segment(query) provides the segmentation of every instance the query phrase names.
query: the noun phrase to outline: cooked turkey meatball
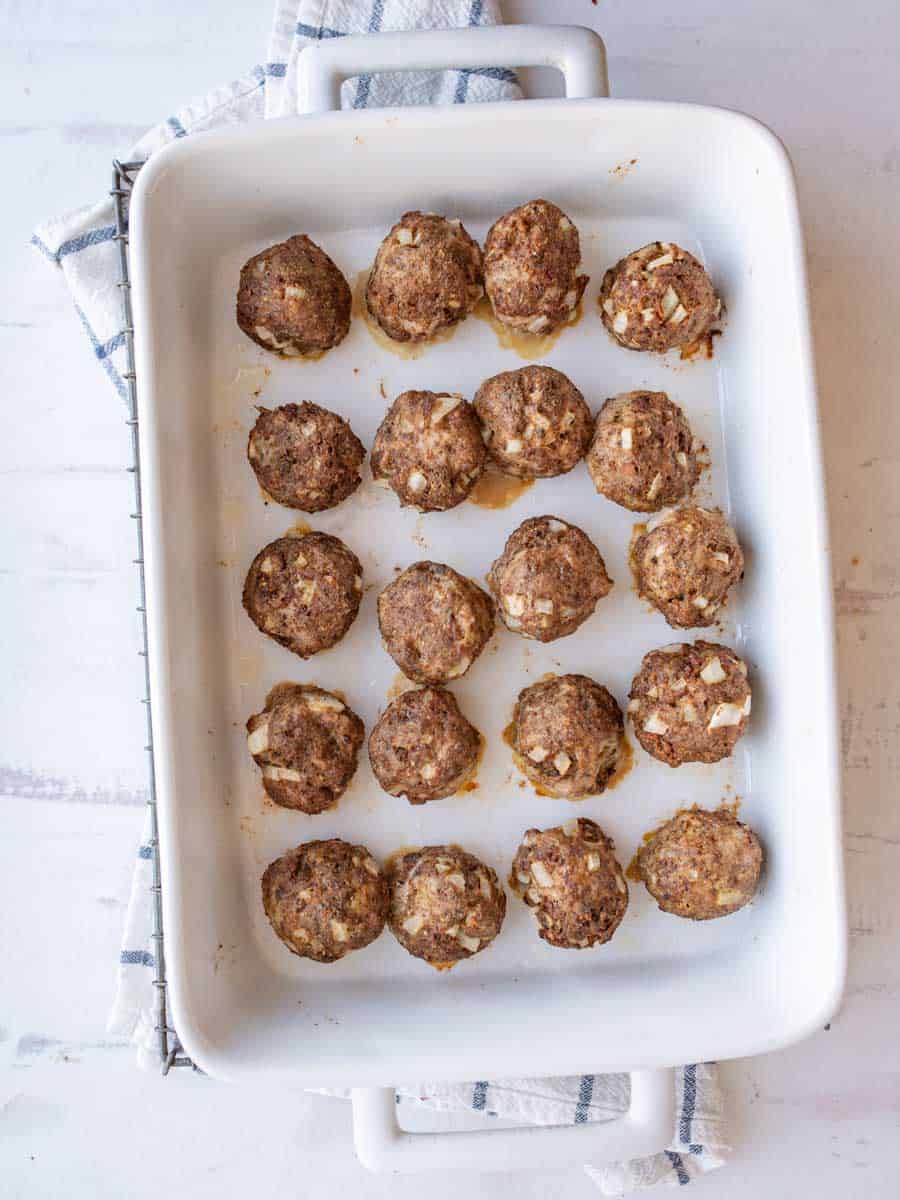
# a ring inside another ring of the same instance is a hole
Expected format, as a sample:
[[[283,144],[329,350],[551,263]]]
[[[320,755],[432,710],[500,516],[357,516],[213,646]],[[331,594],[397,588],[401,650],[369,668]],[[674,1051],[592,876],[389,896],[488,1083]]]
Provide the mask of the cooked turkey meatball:
[[[512,210],[497,220],[489,231],[485,242],[484,265],[485,287],[496,317],[502,324],[533,334],[548,334],[572,318],[588,282],[588,276],[577,274],[580,263],[580,243],[578,231],[572,221],[555,204],[537,198]]]
[[[671,511],[648,525],[647,531],[634,540],[631,553],[639,594],[661,612],[670,626],[677,628],[703,627],[714,623],[732,585],[742,577],[744,563],[743,554],[735,532],[720,511],[691,506]]]
[[[490,597],[474,583],[443,564],[423,560],[410,566],[382,591],[378,599],[378,621],[385,648],[405,675],[416,683],[440,684],[463,675],[483,650],[493,631],[494,607]]]
[[[602,792],[616,771],[624,749],[624,722],[620,707],[608,690],[584,675],[570,674],[542,680],[522,690],[518,696],[513,719],[513,747],[517,763],[532,783],[550,795],[574,800]]]
[[[597,417],[592,440],[587,455],[587,465],[597,492],[632,511],[645,512],[658,511],[685,498],[696,484],[700,471],[691,430],[682,410],[663,392],[634,391],[616,396],[606,401]]]
[[[540,937],[554,947],[581,949],[603,944],[611,939],[623,917],[628,903],[628,890],[623,871],[614,854],[614,844],[596,823],[588,819],[577,819],[547,830],[530,829],[526,832],[513,861],[509,884],[534,911]]]
[[[747,726],[751,705],[746,665],[729,647],[697,640],[694,644],[675,644],[652,651],[645,656],[631,687],[628,709],[638,741],[649,754],[674,768],[688,762],[714,763],[729,756]]]
[[[488,575],[488,584],[498,603],[500,614],[507,627],[525,637],[547,642],[573,633],[593,612],[597,603],[613,586],[600,553],[582,530],[554,516],[542,516],[526,520],[508,538],[502,554],[493,564]]]
[[[323,963],[333,962],[367,945],[380,935],[386,922],[390,901],[387,878],[367,848],[334,838],[301,844],[270,863],[262,878],[262,898],[265,911],[275,933],[294,954]]]
[[[342,638],[357,616],[362,594],[362,567],[356,556],[334,535],[311,531],[303,535],[282,537],[268,544],[255,557],[248,572],[243,591],[243,604],[248,614],[260,630],[303,659],[332,646]]]
[[[474,409],[462,396],[409,390],[396,398],[378,429],[372,448],[371,463],[373,478],[387,482],[404,505],[411,505],[423,511],[443,511],[456,506],[466,499],[483,471],[486,454],[479,421]]]
[[[389,337],[399,342],[428,340],[443,328],[456,324],[471,312],[483,294],[482,258],[480,248],[457,219],[448,219],[433,213],[409,212],[394,226],[379,247],[366,289],[366,301],[370,313]]]
[[[249,436],[247,455],[261,488],[279,504],[310,513],[332,508],[352,494],[361,482],[360,467],[365,456],[365,449],[346,421],[336,414],[311,402],[281,406],[273,410],[259,407],[259,416]]]
[[[484,426],[483,433],[490,459],[506,474],[524,478],[552,477],[568,472],[584,457],[591,435],[592,421],[590,411],[581,393],[564,374],[550,367],[539,365],[501,373],[482,383],[475,397],[474,407]]]
[[[349,784],[357,768],[358,754],[364,738],[363,721],[337,696],[316,686],[286,683],[276,686],[267,696],[264,709],[247,720],[248,749],[261,770],[265,792],[277,805],[315,815],[334,806]]]
[[[349,330],[352,298],[346,279],[328,255],[305,235],[297,235],[254,256],[242,267],[237,301],[237,323],[244,333],[261,346],[285,357],[294,357],[322,352],[340,343]]]
[[[383,789],[393,795],[405,795],[411,804],[420,804],[454,795],[471,776],[479,758],[481,735],[464,717],[454,696],[442,688],[426,687],[407,691],[392,701],[373,729],[369,741],[369,757],[374,774]]]
[[[636,863],[641,878],[662,911],[693,920],[708,920],[733,913],[748,903],[755,894],[763,861],[763,850],[755,833],[725,808],[710,811],[694,807],[678,814],[652,833],[638,852]]]
[[[694,256],[673,243],[654,242],[626,256],[604,274],[600,296],[603,323],[613,338],[626,348],[642,351],[664,352],[672,348],[690,344],[707,334],[720,313],[720,304],[707,272]]]
[[[506,913],[506,897],[494,870],[456,845],[435,845],[397,855],[388,866],[391,898],[389,921],[390,928],[402,946],[411,954],[437,968],[446,968],[485,949],[500,931]]]

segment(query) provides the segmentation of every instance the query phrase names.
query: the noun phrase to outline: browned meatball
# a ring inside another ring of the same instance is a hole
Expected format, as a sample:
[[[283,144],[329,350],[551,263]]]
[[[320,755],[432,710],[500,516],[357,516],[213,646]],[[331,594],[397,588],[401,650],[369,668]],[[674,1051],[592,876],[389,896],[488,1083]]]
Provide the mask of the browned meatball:
[[[259,416],[249,436],[247,456],[261,487],[277,502],[288,507],[311,513],[332,508],[352,494],[361,482],[360,468],[365,456],[365,449],[346,421],[336,414],[311,402],[281,406],[273,410],[259,407]]]
[[[324,351],[338,344],[349,331],[352,298],[348,283],[329,256],[305,235],[297,235],[254,256],[242,267],[237,302],[237,323],[244,333],[261,346],[285,357],[295,357]]]
[[[388,867],[391,896],[389,925],[400,944],[411,954],[437,968],[446,968],[485,949],[500,931],[506,913],[506,897],[494,871],[476,857],[455,845],[438,845],[410,851],[395,857]]]
[[[341,639],[356,618],[362,596],[362,567],[356,556],[335,536],[317,531],[297,536],[282,537],[265,546],[255,557],[248,572],[243,591],[243,604],[248,614],[260,630],[303,659],[332,646]]]
[[[608,690],[584,675],[569,674],[540,681],[520,691],[515,708],[513,723],[513,745],[518,765],[532,782],[543,791],[557,797],[580,799],[603,791],[617,769],[624,749],[624,722],[620,707]]]
[[[534,911],[540,937],[554,947],[581,949],[609,942],[621,921],[628,905],[628,890],[623,871],[614,854],[614,844],[596,823],[588,819],[577,819],[547,830],[529,829],[513,860],[509,884]]]
[[[483,432],[489,456],[503,473],[524,478],[554,477],[568,472],[584,457],[591,435],[592,421],[590,411],[581,393],[564,374],[550,367],[538,365],[501,373],[483,382],[475,396],[474,407],[484,426]]]
[[[634,540],[631,553],[639,594],[661,612],[670,626],[677,628],[703,627],[714,623],[732,585],[741,578],[744,566],[743,554],[735,532],[720,511],[691,506],[672,511],[648,525],[647,531]]]
[[[653,512],[673,504],[688,495],[696,484],[700,471],[695,440],[682,410],[662,392],[632,391],[606,400],[598,415],[587,458],[587,465],[597,492],[632,511]]]
[[[275,933],[294,954],[323,963],[333,962],[367,945],[380,935],[386,922],[390,901],[387,878],[367,848],[336,839],[304,843],[287,852],[268,866],[262,878],[262,898],[265,911]]]
[[[697,640],[694,644],[675,644],[647,653],[632,684],[628,709],[638,741],[649,754],[673,767],[689,762],[714,763],[731,755],[735,745],[747,726],[751,705],[751,696],[745,664],[729,647]]]
[[[432,213],[408,212],[394,226],[379,247],[367,285],[366,300],[369,311],[387,335],[398,342],[423,341],[434,336],[441,329],[456,324],[471,312],[483,294],[482,258],[480,249],[458,219],[448,219]]]
[[[553,516],[542,516],[526,520],[510,536],[501,555],[493,564],[488,575],[488,583],[498,603],[501,616],[507,627],[525,637],[547,642],[573,633],[593,612],[598,601],[608,593],[613,585],[607,574],[603,558],[585,533],[579,528]]]
[[[534,334],[547,334],[572,318],[588,282],[588,276],[577,274],[580,263],[580,242],[577,228],[561,209],[546,200],[536,199],[512,210],[497,220],[489,231],[485,243],[484,269],[485,287],[497,319],[505,325]]]
[[[441,688],[426,687],[401,693],[387,708],[373,729],[369,741],[369,756],[373,771],[383,789],[393,795],[405,795],[411,804],[420,804],[454,795],[471,776],[477,764],[481,743],[480,733],[462,714],[453,694]]]
[[[493,631],[494,607],[490,597],[474,583],[443,564],[423,560],[410,566],[382,591],[378,599],[378,620],[385,648],[406,676],[417,683],[440,684],[463,675],[483,650]]]
[[[603,323],[617,342],[629,349],[660,352],[695,342],[708,332],[720,314],[720,304],[707,272],[694,256],[673,243],[654,242],[628,255],[605,273],[600,294]]]
[[[250,717],[247,723],[249,751],[260,768],[266,793],[277,805],[315,815],[334,806],[349,784],[356,770],[359,752],[364,736],[363,722],[339,697],[316,686],[286,683],[276,686],[267,697],[263,711]]]
[[[486,453],[478,418],[472,406],[459,395],[409,390],[396,398],[378,429],[372,448],[371,463],[373,478],[387,482],[404,505],[411,505],[423,511],[443,511],[456,506],[466,499],[483,471]]]
[[[652,833],[637,854],[637,867],[642,880],[662,911],[693,920],[708,920],[733,913],[748,903],[755,894],[763,861],[763,850],[755,833],[725,808],[709,811],[694,807],[678,814]]]

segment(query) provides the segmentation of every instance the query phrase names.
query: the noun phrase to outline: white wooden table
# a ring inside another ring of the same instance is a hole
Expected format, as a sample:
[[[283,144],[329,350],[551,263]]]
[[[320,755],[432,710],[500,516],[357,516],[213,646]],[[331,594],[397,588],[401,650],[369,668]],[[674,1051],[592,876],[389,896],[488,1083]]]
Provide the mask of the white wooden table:
[[[0,388],[7,414],[0,450],[3,680],[0,770],[0,1176],[7,1197],[237,1196],[250,1187],[260,1194],[414,1196],[423,1183],[367,1176],[351,1154],[348,1111],[341,1102],[306,1095],[279,1107],[186,1073],[162,1080],[135,1071],[130,1050],[103,1037],[125,896],[141,821],[145,786],[128,457],[124,413],[94,360],[61,282],[26,244],[35,219],[94,199],[108,184],[110,159],[187,96],[240,73],[262,57],[270,0],[160,0],[128,6],[102,0],[9,2],[0,9],[3,285],[0,291]],[[900,810],[893,787],[900,758],[900,403],[900,123],[900,15],[894,0],[873,0],[850,9],[831,0],[683,0],[509,1],[507,17],[594,24],[608,40],[614,94],[704,101],[744,109],[773,126],[789,146],[798,170],[808,241],[830,499],[839,636],[851,956],[846,1002],[830,1028],[791,1050],[726,1067],[737,1150],[730,1167],[699,1182],[694,1191],[708,1197],[892,1197],[898,1194],[900,923]],[[505,1179],[471,1176],[427,1181],[435,1200],[465,1191],[472,1197],[589,1196],[595,1192],[574,1163],[571,1171]]]

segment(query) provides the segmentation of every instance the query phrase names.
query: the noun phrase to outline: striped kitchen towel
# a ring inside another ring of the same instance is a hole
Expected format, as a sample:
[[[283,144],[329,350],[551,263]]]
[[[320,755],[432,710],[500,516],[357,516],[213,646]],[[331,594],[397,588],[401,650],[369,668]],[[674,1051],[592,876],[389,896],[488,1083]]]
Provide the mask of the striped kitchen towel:
[[[297,111],[297,56],[310,41],[355,33],[497,24],[501,20],[497,0],[277,0],[266,60],[244,77],[189,103],[147,133],[124,158],[141,162],[172,140],[221,125],[286,115]],[[32,240],[37,249],[63,272],[92,349],[114,388],[125,398],[125,358],[112,204],[109,199],[39,226]],[[444,1111],[475,1111],[525,1124],[562,1125],[614,1119],[628,1107],[628,1076],[586,1075],[572,1078],[540,1079],[524,1078],[456,1084],[424,1083],[398,1089],[401,1101]],[[605,1195],[618,1195],[659,1182],[682,1184],[724,1162],[729,1150],[721,1095],[713,1065],[693,1065],[678,1070],[672,1141],[666,1151],[647,1159],[584,1167]],[[129,1038],[137,1046],[140,1065],[157,1069],[155,1034],[151,887],[154,849],[146,825],[136,861],[118,969],[117,991],[109,1022],[109,1032]],[[369,107],[517,99],[521,94],[514,73],[504,69],[463,70],[364,77],[343,84],[343,107]]]

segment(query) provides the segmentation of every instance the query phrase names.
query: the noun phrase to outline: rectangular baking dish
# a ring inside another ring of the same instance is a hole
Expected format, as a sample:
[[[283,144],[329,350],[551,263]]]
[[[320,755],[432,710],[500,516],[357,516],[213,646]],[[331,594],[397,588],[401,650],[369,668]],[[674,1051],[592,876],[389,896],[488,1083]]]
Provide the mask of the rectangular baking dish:
[[[802,242],[791,165],[777,137],[749,117],[706,106],[600,98],[443,108],[320,113],[190,137],[157,154],[140,174],[130,214],[143,470],[143,504],[168,970],[175,1026],[193,1060],[216,1077],[326,1087],[650,1068],[766,1052],[802,1037],[826,1021],[839,1001],[845,964],[828,547]],[[596,496],[583,465],[562,479],[540,481],[508,508],[491,511],[468,503],[449,513],[419,517],[367,479],[355,497],[309,523],[342,536],[363,561],[367,591],[358,621],[338,647],[305,663],[261,636],[241,609],[241,582],[255,551],[293,525],[295,514],[263,501],[244,455],[254,407],[310,398],[345,415],[368,448],[389,399],[411,386],[472,395],[483,378],[522,363],[476,318],[414,360],[387,353],[357,316],[345,341],[318,362],[281,361],[255,348],[235,327],[234,298],[240,265],[263,246],[302,230],[323,246],[353,283],[398,215],[413,207],[459,216],[479,239],[498,214],[538,194],[556,201],[579,225],[589,283],[583,319],[561,337],[544,360],[571,375],[595,411],[608,395],[638,387],[665,390],[684,407],[714,464],[697,497],[727,510],[746,548],[747,572],[720,635],[750,663],[755,704],[750,731],[729,763],[669,770],[637,749],[634,769],[615,790],[575,805],[523,789],[501,737],[518,690],[547,671],[582,670],[608,685],[622,704],[643,653],[676,637],[633,593],[625,557],[634,516]],[[390,936],[327,968],[289,955],[269,930],[259,899],[259,878],[268,861],[302,840],[338,835],[366,843],[381,858],[403,845],[457,840],[505,875],[523,831],[587,814],[602,823],[626,864],[645,833],[682,806],[737,799],[768,850],[764,883],[753,905],[722,921],[694,924],[659,913],[643,888],[633,884],[627,917],[611,944],[590,952],[559,952],[538,941],[527,909],[512,896],[503,933],[489,950],[447,974],[408,957]],[[477,790],[418,809],[379,791],[365,759],[338,809],[312,818],[265,806],[242,728],[275,682],[288,679],[341,689],[371,729],[397,672],[376,634],[375,597],[398,568],[423,557],[444,561],[480,580],[519,521],[549,511],[581,525],[598,544],[617,586],[575,636],[541,647],[502,631],[454,691],[488,742]],[[627,251],[656,238],[678,241],[706,262],[728,310],[713,361],[680,362],[621,350],[603,332],[595,302],[603,270]],[[562,63],[571,85],[584,56],[558,54],[564,32],[520,28],[475,41],[384,48],[385,39],[347,39],[345,62],[325,62],[310,89],[310,104],[325,108],[344,75],[367,65],[351,42],[380,42],[378,66],[472,63]]]

